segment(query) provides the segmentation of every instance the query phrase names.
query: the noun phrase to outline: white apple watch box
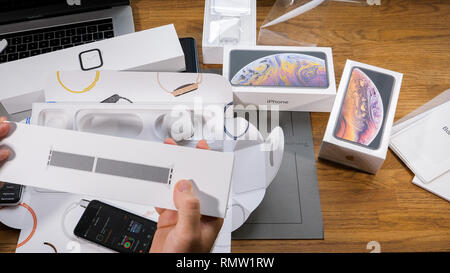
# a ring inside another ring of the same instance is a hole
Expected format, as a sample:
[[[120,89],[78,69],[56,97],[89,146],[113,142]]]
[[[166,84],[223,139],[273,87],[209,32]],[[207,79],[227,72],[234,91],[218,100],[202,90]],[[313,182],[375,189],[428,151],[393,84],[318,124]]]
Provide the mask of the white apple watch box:
[[[0,85],[0,101],[8,113],[12,114],[30,109],[33,102],[44,102],[44,95],[43,90],[47,76],[60,70],[76,70],[80,71],[101,70],[117,70],[154,71],[183,71],[185,67],[184,54],[173,24],[163,26],[78,46],[7,63],[0,64],[0,74],[2,78]]]

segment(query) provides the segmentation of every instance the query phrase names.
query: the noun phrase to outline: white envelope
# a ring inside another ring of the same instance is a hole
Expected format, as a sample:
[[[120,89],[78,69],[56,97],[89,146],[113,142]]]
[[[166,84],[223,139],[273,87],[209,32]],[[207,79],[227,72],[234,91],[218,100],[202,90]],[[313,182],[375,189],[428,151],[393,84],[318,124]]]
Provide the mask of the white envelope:
[[[419,119],[391,136],[391,147],[417,176],[421,180],[425,183],[429,183],[448,172],[450,168],[450,101],[439,106],[430,113]]]

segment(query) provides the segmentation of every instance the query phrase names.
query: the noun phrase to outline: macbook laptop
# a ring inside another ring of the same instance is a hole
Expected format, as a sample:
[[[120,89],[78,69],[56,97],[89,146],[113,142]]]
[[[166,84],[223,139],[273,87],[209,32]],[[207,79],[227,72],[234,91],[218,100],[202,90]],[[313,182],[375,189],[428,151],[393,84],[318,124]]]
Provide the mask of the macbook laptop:
[[[6,39],[8,45],[0,54],[0,63],[9,62],[74,46],[101,40],[128,33],[134,32],[134,24],[129,0],[0,0],[0,40]]]

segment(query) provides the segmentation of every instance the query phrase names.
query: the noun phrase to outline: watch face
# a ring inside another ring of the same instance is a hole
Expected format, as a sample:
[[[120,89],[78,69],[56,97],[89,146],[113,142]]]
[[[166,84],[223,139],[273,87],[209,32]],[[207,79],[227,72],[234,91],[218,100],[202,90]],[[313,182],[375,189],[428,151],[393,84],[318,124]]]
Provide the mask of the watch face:
[[[102,67],[103,65],[103,61],[101,53],[102,52],[98,49],[93,49],[91,50],[85,51],[80,53],[79,56],[80,64],[83,71],[86,71]]]

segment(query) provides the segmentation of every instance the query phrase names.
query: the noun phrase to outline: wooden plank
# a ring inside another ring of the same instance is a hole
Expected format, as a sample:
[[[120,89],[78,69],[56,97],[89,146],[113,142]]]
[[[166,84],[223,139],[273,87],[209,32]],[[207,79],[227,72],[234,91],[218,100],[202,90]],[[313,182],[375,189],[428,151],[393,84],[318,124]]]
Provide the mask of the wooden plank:
[[[366,174],[325,161],[317,160],[317,169],[323,214],[325,240],[235,240],[232,244],[232,252],[368,252],[366,246],[369,241],[379,241],[383,252],[399,251],[403,252],[418,251],[450,251],[450,204],[410,183],[414,175],[390,150],[382,169],[375,175]],[[450,27],[450,2],[435,0],[426,1],[402,0],[385,0],[380,7],[359,6],[332,2],[325,7],[319,8],[277,27],[281,31],[291,33],[289,37],[300,42],[312,37],[320,46],[329,46],[333,48],[336,79],[340,79],[346,58],[405,73],[395,118],[399,119],[450,87]],[[174,22],[179,37],[193,37],[197,40],[200,59],[203,22],[204,1],[172,0],[140,0],[132,3],[137,31]],[[315,151],[317,155],[326,126],[329,113],[311,113]],[[17,241],[18,232],[0,224],[0,252],[14,252]],[[262,24],[273,4],[273,0],[258,0],[258,27]],[[221,65],[207,65],[209,69]]]

